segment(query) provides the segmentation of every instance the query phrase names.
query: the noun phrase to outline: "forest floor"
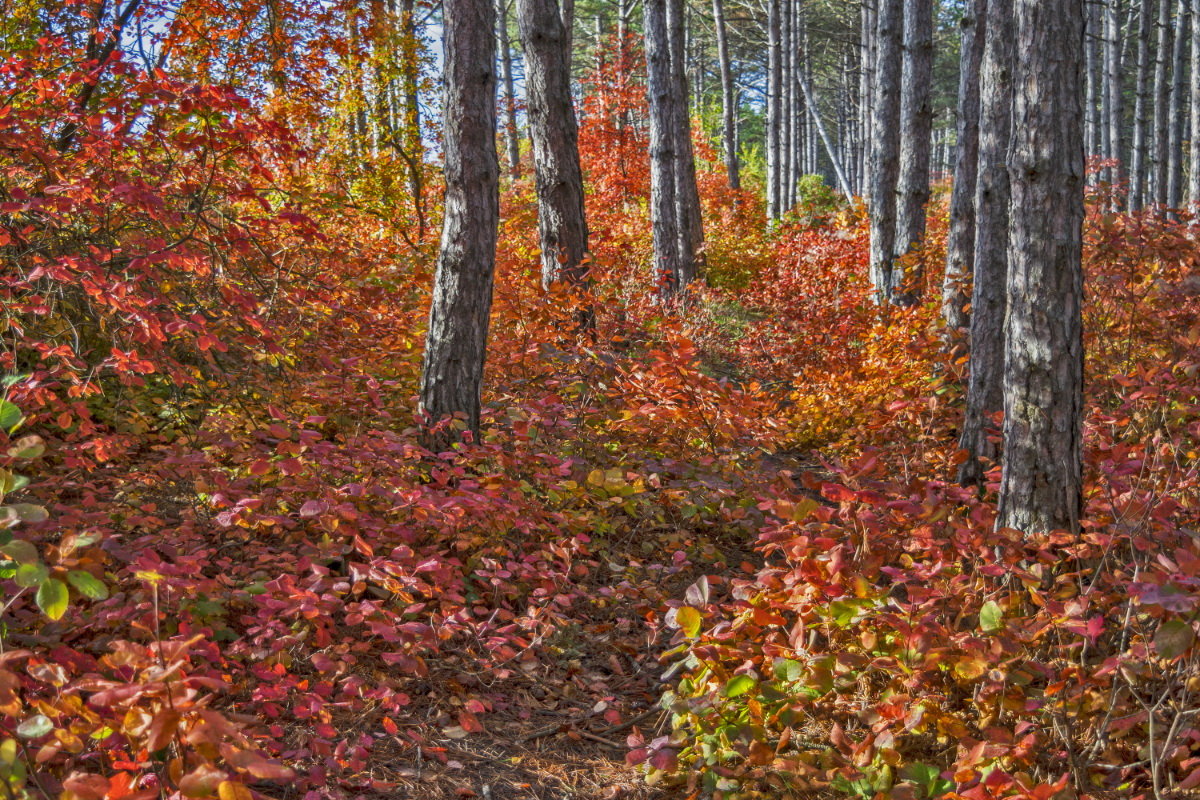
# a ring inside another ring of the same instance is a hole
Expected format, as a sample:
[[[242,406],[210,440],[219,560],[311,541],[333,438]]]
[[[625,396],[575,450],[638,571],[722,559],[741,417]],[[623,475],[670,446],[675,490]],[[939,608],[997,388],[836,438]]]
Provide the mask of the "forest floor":
[[[38,765],[48,797],[70,782],[77,800],[151,800],[166,785],[222,800],[600,800],[902,798],[1057,799],[1070,778],[1099,797],[1134,797],[1149,780],[1137,757],[1141,706],[1193,686],[1200,559],[1193,536],[1200,516],[1200,297],[1187,282],[1199,260],[1189,229],[1162,221],[1091,216],[1088,245],[1088,529],[1078,537],[1022,537],[994,529],[995,486],[980,494],[953,484],[965,365],[948,354],[937,301],[881,315],[866,279],[866,227],[852,209],[765,235],[756,217],[712,227],[710,279],[687,308],[664,308],[645,273],[646,226],[611,202],[595,302],[603,311],[596,336],[567,337],[571,306],[541,290],[532,256],[533,204],[516,204],[500,250],[482,439],[450,452],[429,452],[414,418],[426,295],[377,264],[345,284],[303,286],[267,352],[247,347],[210,360],[212,380],[178,386],[137,375],[82,405],[51,392],[25,396],[30,429],[45,432],[47,454],[10,465],[31,480],[22,498],[45,508],[3,552],[14,561],[0,663],[0,710]],[[1178,747],[1165,770],[1200,785],[1200,745]],[[937,287],[944,214],[936,214],[923,258]],[[72,581],[58,600],[31,584]],[[1134,731],[1108,729],[1113,702]]]

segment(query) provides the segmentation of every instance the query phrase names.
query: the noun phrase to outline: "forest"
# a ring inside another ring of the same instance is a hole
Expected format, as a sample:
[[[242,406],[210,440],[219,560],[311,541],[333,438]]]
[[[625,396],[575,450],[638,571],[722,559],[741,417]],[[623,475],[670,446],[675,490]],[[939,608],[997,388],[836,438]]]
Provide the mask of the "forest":
[[[0,800],[1183,800],[1200,786],[1200,0],[0,0]]]

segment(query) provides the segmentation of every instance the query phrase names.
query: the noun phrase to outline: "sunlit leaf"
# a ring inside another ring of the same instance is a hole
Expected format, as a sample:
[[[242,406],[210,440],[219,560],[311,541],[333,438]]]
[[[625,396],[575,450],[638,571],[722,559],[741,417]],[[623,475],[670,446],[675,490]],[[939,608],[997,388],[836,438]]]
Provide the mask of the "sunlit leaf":
[[[106,585],[89,573],[81,570],[71,570],[67,575],[67,580],[84,596],[90,599],[99,600],[107,599],[109,593]]]
[[[4,399],[0,399],[0,429],[11,431],[17,427],[24,419],[20,408],[14,404]]]
[[[981,629],[985,632],[989,633],[998,631],[1004,626],[1004,614],[1002,609],[999,604],[994,601],[988,601],[982,605],[979,615],[979,621]]]
[[[685,606],[678,609],[676,613],[676,621],[685,634],[690,638],[697,638],[702,624],[702,615],[697,609],[689,606]]]
[[[42,562],[31,562],[22,565],[17,569],[14,578],[15,582],[20,586],[27,588],[38,586],[47,578],[49,573],[47,568]]]
[[[50,733],[54,728],[53,722],[47,717],[41,714],[37,714],[23,721],[16,729],[17,734],[23,738],[32,739],[41,737]]]
[[[36,595],[36,603],[51,620],[59,620],[65,613],[69,604],[69,595],[67,587],[64,583],[56,579],[48,579],[41,584]]]

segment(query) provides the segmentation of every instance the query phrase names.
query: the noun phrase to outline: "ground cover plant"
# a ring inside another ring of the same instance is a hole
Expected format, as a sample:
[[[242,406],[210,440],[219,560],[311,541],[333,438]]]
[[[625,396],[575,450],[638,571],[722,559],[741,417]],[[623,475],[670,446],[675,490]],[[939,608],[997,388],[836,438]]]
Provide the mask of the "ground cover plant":
[[[1096,163],[1083,228],[1085,370],[1083,515],[1079,531],[1024,532],[996,526],[1001,467],[991,462],[981,487],[956,482],[969,365],[933,289],[916,303],[880,303],[870,274],[870,210],[806,177],[794,210],[771,226],[757,187],[730,188],[728,166],[700,124],[691,137],[705,237],[702,275],[678,297],[657,262],[644,51],[632,35],[601,36],[583,79],[578,139],[590,239],[586,285],[543,284],[538,190],[528,151],[503,185],[481,425],[427,419],[418,400],[445,188],[421,94],[430,92],[430,44],[407,24],[430,8],[387,6],[398,27],[382,32],[382,4],[139,4],[125,0],[147,27],[143,54],[79,3],[19,6],[4,27],[0,122],[0,787],[9,799],[332,798],[1168,798],[1200,788],[1200,465],[1200,245],[1191,213],[1121,210]],[[938,288],[946,261],[951,195],[936,183],[923,240],[896,268]],[[389,128],[367,126],[373,82],[399,87]],[[264,24],[266,7],[306,16],[289,30]]]

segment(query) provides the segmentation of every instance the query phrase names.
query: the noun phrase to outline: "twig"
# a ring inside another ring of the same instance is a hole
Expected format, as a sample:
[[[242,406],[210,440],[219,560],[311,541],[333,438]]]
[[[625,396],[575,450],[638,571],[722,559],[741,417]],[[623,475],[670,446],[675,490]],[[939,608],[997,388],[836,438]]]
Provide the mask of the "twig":
[[[600,731],[600,735],[609,735],[623,731],[657,714],[663,713],[662,708],[652,708],[647,711],[632,718],[622,723],[610,727]]]
[[[539,728],[514,740],[517,745],[551,735],[568,726],[585,722],[593,715],[579,717]],[[602,736],[609,735],[623,731],[652,716],[662,713],[661,709],[653,708],[622,723],[607,728],[596,734],[590,734],[590,736]]]
[[[607,746],[617,750],[626,750],[627,748],[623,745],[584,730],[574,731],[584,738]]]

